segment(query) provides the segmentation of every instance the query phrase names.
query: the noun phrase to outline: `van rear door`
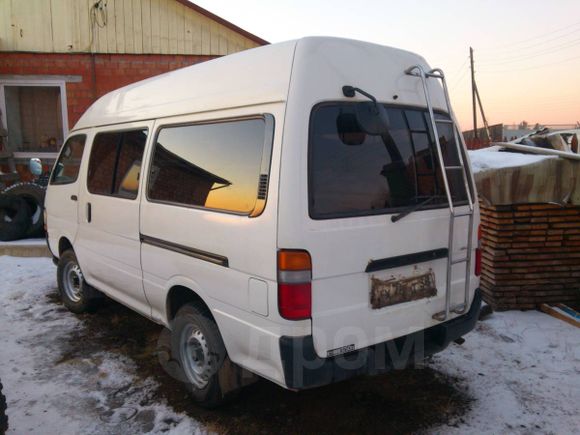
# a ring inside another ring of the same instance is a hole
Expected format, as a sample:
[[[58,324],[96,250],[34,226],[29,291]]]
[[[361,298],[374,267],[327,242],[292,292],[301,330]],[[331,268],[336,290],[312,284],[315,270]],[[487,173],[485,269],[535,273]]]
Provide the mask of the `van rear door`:
[[[407,107],[387,107],[390,125],[388,134],[373,135],[362,131],[357,121],[357,102],[322,103],[313,109],[310,126],[308,174],[309,206],[308,235],[303,246],[311,253],[313,266],[312,297],[312,327],[316,353],[322,357],[333,356],[409,334],[437,324],[432,315],[445,309],[449,224],[449,210],[427,109]],[[446,167],[460,164],[451,123],[438,123],[438,134]],[[448,178],[455,208],[460,213],[468,210],[467,196],[461,171],[450,171]],[[455,219],[453,259],[467,255],[469,217]],[[451,306],[462,304],[464,297],[465,263],[452,268]],[[436,119],[449,120],[447,113],[436,113]],[[415,208],[413,212],[398,220],[393,217]]]

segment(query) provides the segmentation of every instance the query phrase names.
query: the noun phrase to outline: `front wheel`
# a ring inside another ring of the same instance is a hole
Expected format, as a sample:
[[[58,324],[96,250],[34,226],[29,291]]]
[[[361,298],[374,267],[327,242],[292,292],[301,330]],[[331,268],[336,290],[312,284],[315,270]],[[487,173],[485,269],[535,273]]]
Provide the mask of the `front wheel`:
[[[64,305],[71,311],[78,314],[94,311],[96,307],[98,296],[98,292],[89,285],[85,281],[80,267],[75,254],[72,250],[66,250],[60,257],[57,270],[57,278],[60,295]]]
[[[178,312],[174,320],[172,329],[171,344],[173,359],[179,362],[182,371],[183,379],[193,399],[201,405],[207,407],[214,407],[224,402],[224,393],[220,385],[219,372],[226,359],[226,350],[217,326],[215,322],[208,313],[193,304],[185,304]]]

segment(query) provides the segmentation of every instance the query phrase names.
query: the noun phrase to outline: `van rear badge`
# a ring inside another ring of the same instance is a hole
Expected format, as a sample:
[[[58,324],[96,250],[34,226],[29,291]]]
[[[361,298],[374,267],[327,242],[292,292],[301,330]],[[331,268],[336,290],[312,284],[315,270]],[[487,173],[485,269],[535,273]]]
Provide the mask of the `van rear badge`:
[[[351,352],[355,350],[355,346],[354,344],[350,344],[339,348],[332,349],[327,351],[327,357],[333,357]]]

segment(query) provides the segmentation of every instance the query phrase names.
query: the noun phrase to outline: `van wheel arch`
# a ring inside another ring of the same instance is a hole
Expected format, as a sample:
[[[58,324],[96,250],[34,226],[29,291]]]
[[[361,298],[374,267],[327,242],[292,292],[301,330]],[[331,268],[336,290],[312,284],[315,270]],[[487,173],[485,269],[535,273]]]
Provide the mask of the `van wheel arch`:
[[[184,286],[174,286],[169,290],[166,303],[167,318],[168,324],[171,324],[180,308],[184,305],[190,303],[194,304],[215,322],[215,319],[212,314],[210,309],[201,297],[196,292],[189,288]]]
[[[67,238],[63,236],[63,237],[60,238],[58,245],[58,250],[59,258],[65,251],[70,250],[74,251],[72,244]]]

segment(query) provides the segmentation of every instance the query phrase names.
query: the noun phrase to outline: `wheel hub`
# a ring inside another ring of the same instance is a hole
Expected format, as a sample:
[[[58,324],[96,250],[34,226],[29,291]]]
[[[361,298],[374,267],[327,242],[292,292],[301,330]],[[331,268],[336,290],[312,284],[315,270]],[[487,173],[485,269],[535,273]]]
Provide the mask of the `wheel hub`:
[[[190,382],[197,388],[201,389],[206,387],[212,375],[212,361],[208,344],[204,334],[197,326],[191,325],[183,329],[180,342],[181,342],[180,351],[184,372]]]
[[[64,289],[67,297],[73,302],[78,303],[82,298],[82,288],[83,277],[82,273],[78,264],[73,263],[69,263],[65,266],[63,284],[64,282]]]

